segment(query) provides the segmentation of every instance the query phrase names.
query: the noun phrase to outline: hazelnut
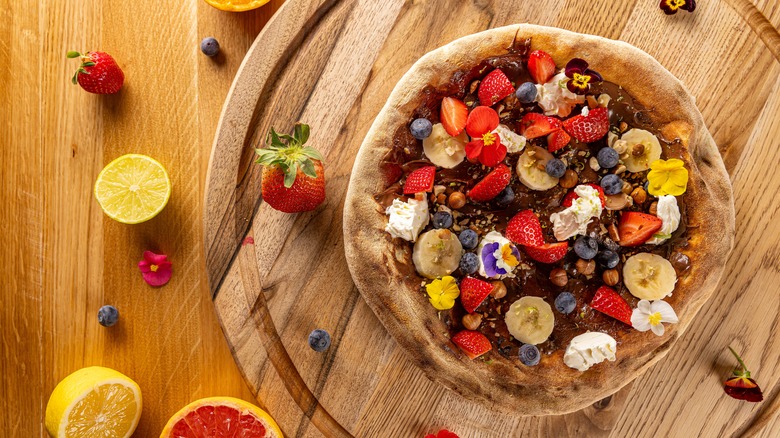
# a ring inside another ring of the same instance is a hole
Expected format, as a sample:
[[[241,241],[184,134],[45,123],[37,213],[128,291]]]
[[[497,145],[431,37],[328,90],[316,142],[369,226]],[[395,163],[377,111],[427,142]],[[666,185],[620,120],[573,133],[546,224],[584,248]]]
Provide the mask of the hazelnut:
[[[657,215],[657,211],[658,203],[656,202],[652,202],[648,210],[649,214],[656,216]]]
[[[615,269],[610,269],[604,271],[602,275],[602,280],[603,278],[604,283],[610,286],[615,286],[619,282],[620,278],[619,272]]]
[[[647,195],[645,191],[642,187],[638,187],[632,191],[631,196],[633,199],[635,204],[641,204],[645,202],[647,198]]]
[[[576,186],[578,181],[578,176],[576,172],[571,169],[567,169],[563,177],[559,179],[559,185],[564,188],[572,188]]]
[[[447,196],[443,193],[442,193],[437,196],[437,201],[439,204],[443,204],[446,202],[447,198]]]
[[[628,127],[627,123],[623,121],[621,121],[619,125],[619,128],[621,133],[626,131]]]
[[[591,275],[595,272],[596,264],[595,260],[589,260],[579,259],[576,263],[576,268],[578,273],[585,275]]]
[[[481,314],[476,313],[474,314],[467,314],[462,317],[462,322],[465,328],[469,330],[477,330],[481,324],[482,320]]]
[[[454,209],[458,209],[463,207],[466,203],[466,199],[465,195],[461,192],[454,192],[449,195],[448,202],[450,207]]]
[[[618,242],[620,241],[620,237],[618,229],[615,223],[611,223],[607,228],[609,236],[613,241]]]
[[[586,99],[587,99],[588,106],[590,109],[594,109],[598,107],[599,105],[597,99],[592,95],[588,95]]]
[[[552,270],[550,274],[550,281],[555,285],[560,287],[565,286],[568,282],[568,276],[565,270],[558,268]]]
[[[492,281],[493,288],[490,293],[491,296],[496,299],[500,299],[506,296],[507,292],[507,289],[505,285],[502,281]]]
[[[599,171],[601,169],[597,159],[596,157],[591,157],[589,160],[589,165],[591,169],[595,171]]]
[[[645,151],[645,147],[644,145],[640,143],[641,144],[636,144],[632,147],[631,152],[632,150],[632,155],[637,156],[637,157],[643,155]]]

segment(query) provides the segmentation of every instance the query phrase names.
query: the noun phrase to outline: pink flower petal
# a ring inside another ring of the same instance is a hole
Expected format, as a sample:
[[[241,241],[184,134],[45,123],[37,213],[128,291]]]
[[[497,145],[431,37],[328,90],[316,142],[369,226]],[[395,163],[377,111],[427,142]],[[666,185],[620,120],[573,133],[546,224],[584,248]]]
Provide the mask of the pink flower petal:
[[[164,270],[159,270],[156,272],[148,272],[142,273],[143,279],[150,285],[154,287],[158,287],[166,284],[170,279],[173,272],[169,269]]]
[[[167,256],[163,254],[156,254],[150,251],[144,251],[143,255],[144,259],[145,260],[152,264],[156,264],[158,265],[166,261],[167,260]]]

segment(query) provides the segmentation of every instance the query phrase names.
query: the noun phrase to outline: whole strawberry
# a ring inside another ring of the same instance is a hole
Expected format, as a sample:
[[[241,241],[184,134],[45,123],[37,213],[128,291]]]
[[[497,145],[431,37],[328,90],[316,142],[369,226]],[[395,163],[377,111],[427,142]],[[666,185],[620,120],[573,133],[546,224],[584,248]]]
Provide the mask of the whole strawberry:
[[[124,74],[113,58],[108,54],[104,52],[88,52],[84,54],[74,51],[70,51],[66,53],[68,58],[81,58],[82,63],[72,79],[73,84],[78,83],[82,88],[88,92],[96,94],[112,94],[118,92],[122,86],[124,81]]]
[[[287,213],[294,213],[313,210],[325,200],[325,193],[324,169],[321,154],[315,148],[304,146],[309,136],[309,125],[297,123],[293,135],[279,135],[272,128],[269,134],[269,143],[266,148],[255,149],[259,157],[256,162],[264,165],[261,185],[263,200],[275,209]]]

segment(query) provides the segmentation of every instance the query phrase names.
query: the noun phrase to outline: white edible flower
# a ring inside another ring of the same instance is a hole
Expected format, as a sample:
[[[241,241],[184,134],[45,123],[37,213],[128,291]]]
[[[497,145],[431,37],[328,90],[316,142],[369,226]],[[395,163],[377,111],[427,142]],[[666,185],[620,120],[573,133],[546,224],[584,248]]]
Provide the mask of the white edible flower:
[[[678,318],[672,307],[666,302],[662,300],[658,300],[651,302],[647,300],[640,300],[636,309],[633,310],[631,318],[632,326],[637,330],[643,332],[650,330],[656,335],[661,336],[664,334],[665,330],[663,323],[678,323]]]

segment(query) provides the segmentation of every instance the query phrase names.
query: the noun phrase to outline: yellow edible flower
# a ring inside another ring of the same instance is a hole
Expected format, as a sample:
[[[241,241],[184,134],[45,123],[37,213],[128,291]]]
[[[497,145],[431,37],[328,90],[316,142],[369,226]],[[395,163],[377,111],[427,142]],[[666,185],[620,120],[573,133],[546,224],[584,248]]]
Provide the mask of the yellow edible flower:
[[[686,192],[688,180],[688,171],[684,166],[684,161],[675,158],[667,160],[659,159],[650,164],[650,171],[647,176],[648,178],[648,190],[651,195],[659,197],[665,195],[679,196]]]
[[[426,286],[426,290],[432,305],[439,310],[446,310],[451,309],[454,305],[455,301],[459,296],[460,292],[456,280],[451,276],[444,276],[443,278],[434,280]]]

